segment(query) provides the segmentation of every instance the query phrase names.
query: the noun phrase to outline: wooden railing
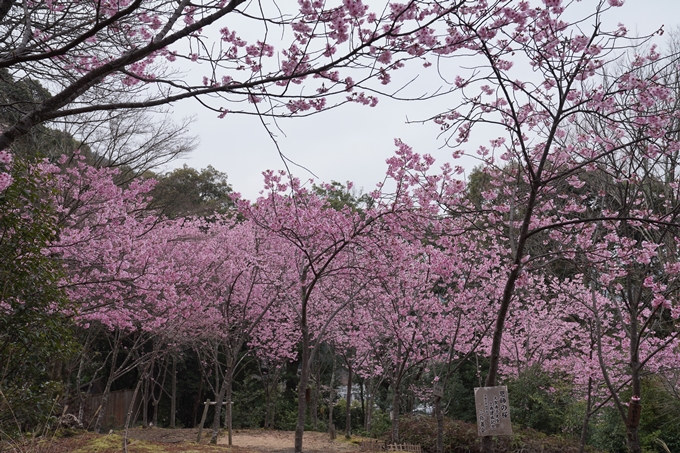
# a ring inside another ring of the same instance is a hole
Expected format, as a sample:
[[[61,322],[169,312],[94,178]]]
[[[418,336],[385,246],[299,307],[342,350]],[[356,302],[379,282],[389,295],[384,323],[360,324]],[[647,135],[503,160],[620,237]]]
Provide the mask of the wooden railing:
[[[416,444],[387,444],[386,447],[386,451],[391,452],[401,452],[418,453],[422,453],[421,446]]]
[[[384,451],[391,452],[423,453],[422,452],[421,446],[416,444],[405,444],[407,443],[399,444],[395,443],[391,444],[386,444],[385,442],[378,440],[370,439],[368,440],[362,441],[360,447],[361,451],[372,452]]]

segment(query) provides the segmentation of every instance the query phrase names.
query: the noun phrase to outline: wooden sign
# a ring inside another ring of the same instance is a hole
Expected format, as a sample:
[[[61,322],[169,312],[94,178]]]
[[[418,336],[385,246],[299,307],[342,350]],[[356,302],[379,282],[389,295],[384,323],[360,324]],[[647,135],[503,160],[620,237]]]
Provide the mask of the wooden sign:
[[[506,386],[497,386],[495,387],[483,387],[474,389],[477,418],[478,434],[480,436],[512,435],[508,394]]]
[[[442,398],[444,395],[444,389],[443,385],[437,382],[435,382],[433,388],[433,395],[436,397]]]
[[[637,428],[639,425],[641,414],[641,406],[639,397],[633,396],[630,401],[628,411],[627,425],[632,428]]]

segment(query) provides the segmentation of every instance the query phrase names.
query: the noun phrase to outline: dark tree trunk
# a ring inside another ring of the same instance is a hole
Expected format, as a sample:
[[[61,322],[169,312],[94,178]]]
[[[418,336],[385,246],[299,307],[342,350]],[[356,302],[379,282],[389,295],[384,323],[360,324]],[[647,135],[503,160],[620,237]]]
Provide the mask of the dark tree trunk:
[[[148,415],[149,393],[149,382],[147,377],[142,386],[142,412],[143,416],[142,418],[144,427],[148,427]]]
[[[177,357],[173,356],[172,370],[171,393],[170,425],[174,430],[176,423],[176,408],[177,386],[177,380],[176,367]]]
[[[102,396],[102,403],[101,403],[95,424],[94,430],[97,434],[101,432],[103,418],[106,411],[112,383],[115,377],[115,373],[119,346],[119,337],[117,333],[114,338],[114,347],[112,353],[111,369]]]
[[[365,399],[364,390],[364,379],[360,380],[359,390],[359,394],[361,406],[361,425],[365,427],[366,411]]]
[[[198,422],[197,421],[199,406],[201,405],[203,394],[203,378],[199,381],[198,397],[195,401],[193,407],[193,422],[191,426],[196,427]]]
[[[368,381],[367,390],[367,399],[365,415],[364,426],[366,431],[370,433],[372,419],[374,400],[374,387],[373,382],[374,378],[370,378]]]
[[[640,297],[638,292],[634,288],[630,273],[627,277],[627,290],[628,304],[630,319],[630,364],[632,395],[639,400],[641,395],[640,359],[638,346],[639,340],[639,331],[640,327],[638,321],[639,312],[638,310]],[[631,423],[626,422],[626,436],[628,449],[630,453],[641,453],[641,446],[638,429],[638,421]]]
[[[319,399],[320,377],[320,371],[321,365],[318,359],[315,362],[315,380],[312,391],[311,398],[312,398],[310,412],[312,422],[313,430],[316,431],[318,430],[318,413]]]
[[[347,385],[346,408],[346,430],[345,436],[347,439],[351,439],[351,411],[352,389],[352,376],[353,378],[352,368],[349,362],[347,364],[348,372]]]
[[[309,381],[310,368],[309,370],[310,343],[309,334],[307,330],[306,323],[303,323],[302,340],[301,369],[301,373],[298,388],[298,414],[295,432],[295,453],[302,453],[302,447],[304,428],[306,417],[306,392]]]
[[[216,444],[221,422],[221,413],[225,398],[228,394],[227,404],[229,407],[232,393],[232,385],[234,370],[237,361],[228,352],[227,356],[227,360],[224,378],[218,395],[217,395],[215,407],[215,414],[213,422],[212,435],[209,443]],[[227,418],[231,412],[227,409]],[[231,422],[227,421],[227,425]]]
[[[232,446],[232,438],[233,434],[232,427],[232,398],[233,394],[232,381],[231,377],[228,387],[227,385],[226,400],[226,420],[225,420],[228,433],[228,446]]]
[[[582,426],[582,430],[581,435],[579,447],[579,453],[584,453],[587,437],[589,421],[591,415],[592,399],[592,378],[589,378],[588,383],[587,403]]]
[[[434,406],[435,414],[437,422],[436,445],[436,453],[443,453],[443,413],[441,409],[441,397],[436,396],[434,400]]]
[[[134,403],[138,394],[140,386],[142,382],[145,378],[146,370],[143,375],[139,379],[135,388],[133,392],[131,403],[126,415],[126,420],[124,428],[123,443],[123,449],[124,453],[128,453],[128,434],[134,410],[135,405]]]
[[[393,393],[392,414],[392,429],[391,434],[392,438],[392,442],[397,443],[399,442],[399,419],[400,393],[400,380],[397,380],[394,385]]]
[[[329,401],[329,408],[328,429],[329,433],[334,434],[333,425],[334,422],[333,419],[334,400],[335,394],[334,382],[335,374],[335,358],[334,356],[329,387],[330,388]]]

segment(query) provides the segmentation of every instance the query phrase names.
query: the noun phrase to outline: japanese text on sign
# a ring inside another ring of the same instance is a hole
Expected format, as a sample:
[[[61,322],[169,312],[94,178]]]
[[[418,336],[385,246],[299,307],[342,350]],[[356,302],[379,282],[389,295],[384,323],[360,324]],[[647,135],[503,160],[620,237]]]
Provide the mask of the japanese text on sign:
[[[507,387],[503,386],[487,387],[475,388],[475,400],[477,413],[478,431],[478,436],[508,435],[512,435]]]

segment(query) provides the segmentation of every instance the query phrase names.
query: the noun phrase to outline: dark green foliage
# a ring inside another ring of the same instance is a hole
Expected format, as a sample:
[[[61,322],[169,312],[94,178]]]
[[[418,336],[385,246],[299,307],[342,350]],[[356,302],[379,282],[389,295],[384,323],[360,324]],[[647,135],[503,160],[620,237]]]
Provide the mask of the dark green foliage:
[[[49,99],[51,95],[40,83],[28,77],[24,77],[17,80],[5,67],[0,70],[0,119],[2,123],[7,125],[15,123],[21,119],[24,115],[37,107],[37,105]]]
[[[367,207],[371,206],[373,200],[366,194],[359,193],[336,181],[333,181],[325,187],[314,185],[313,188],[314,193],[326,199],[331,209],[340,210],[347,206],[354,211],[361,211]]]
[[[170,218],[190,216],[209,216],[215,213],[225,213],[234,207],[234,203],[231,197],[232,189],[227,182],[227,175],[216,170],[210,166],[199,171],[186,165],[163,175],[155,175],[158,183],[151,193],[153,200],[150,207],[159,211]]]
[[[669,392],[670,384],[665,383],[659,378],[653,376],[643,380],[643,393],[644,401],[640,429],[642,446],[650,451],[663,451],[655,440],[660,438],[672,452],[680,451],[680,399],[677,391]]]
[[[542,371],[539,367],[532,367],[525,370],[515,379],[509,380],[507,384],[511,408],[511,418],[513,423],[549,434],[564,433],[568,409],[575,402],[570,388],[564,384],[565,381]]]
[[[264,401],[264,390],[258,375],[251,374],[244,377],[235,387],[233,395],[233,428],[260,428],[264,423],[264,416],[265,412]]]
[[[626,441],[626,430],[618,411],[613,407],[609,406],[603,408],[592,420],[589,430],[589,444],[596,448],[611,452],[609,453],[627,452]]]
[[[484,201],[482,193],[492,188],[491,182],[492,178],[489,174],[484,172],[481,167],[478,166],[473,169],[468,179],[467,190],[467,197],[477,209],[480,209]]]
[[[437,423],[435,417],[429,416],[418,415],[416,416],[405,416],[400,419],[400,441],[406,443],[419,444],[427,452],[432,452],[436,451],[436,437]],[[450,452],[466,452],[479,450],[478,439],[476,431],[476,426],[465,422],[445,418],[443,440],[444,450]]]
[[[388,436],[391,430],[391,426],[390,413],[385,411],[377,410],[372,414],[371,427],[370,432],[366,433],[368,437],[377,438]]]
[[[499,453],[521,452],[526,453],[577,453],[579,449],[578,441],[555,435],[550,436],[531,429],[518,429],[513,427],[514,434],[510,436],[500,436],[494,438],[494,452]],[[436,452],[436,432],[437,426],[436,419],[431,416],[409,416],[401,418],[400,427],[400,440],[405,443],[420,444],[424,452],[431,453]],[[481,446],[475,424],[444,418],[443,444],[445,452],[455,452],[476,453],[481,451]]]
[[[42,176],[23,161],[16,159],[12,166],[13,184],[0,193],[0,379],[4,395],[0,395],[0,429],[6,432],[33,428],[50,414],[55,397],[62,391],[62,365],[78,348],[72,340],[71,324],[61,311],[67,308],[68,302],[59,285],[62,272],[58,261],[42,252],[57,233],[54,212],[50,203],[51,195],[45,188],[48,184]]]
[[[334,423],[338,432],[344,432],[346,424],[346,399],[342,398],[336,402],[333,411],[333,417]],[[362,409],[359,401],[353,400],[352,403],[351,409],[352,433],[362,429],[363,426]]]
[[[480,377],[486,376],[488,368],[488,359],[481,357],[476,362],[473,357],[462,364],[452,376],[447,386],[444,401],[448,403],[447,415],[455,419],[472,423],[476,422],[476,412],[473,388],[480,386]],[[456,366],[455,362],[452,366]]]
[[[14,125],[23,115],[35,109],[36,105],[50,98],[51,94],[38,82],[28,77],[16,79],[8,70],[3,68],[0,72],[0,126]],[[80,143],[73,138],[69,133],[48,127],[41,124],[33,127],[24,135],[16,140],[11,147],[14,154],[18,157],[24,159],[47,158],[52,160],[64,153],[69,154],[80,147]]]
[[[652,376],[642,380],[642,412],[640,421],[639,432],[643,452],[664,452],[656,439],[662,440],[667,446],[671,452],[680,451],[680,399],[677,394],[671,392],[660,378]],[[607,407],[602,409],[591,425],[589,443],[596,448],[609,451],[613,453],[626,452],[625,427],[617,410],[613,407]],[[627,401],[630,397],[630,393],[623,393],[622,398]]]
[[[180,359],[177,362],[177,381],[176,422],[177,426],[188,427],[194,427],[200,420],[203,407],[202,403],[209,396],[206,396],[207,385],[201,386],[200,382],[202,378],[197,356],[192,350],[186,350],[180,355]],[[170,418],[170,400],[166,395],[161,402],[159,420],[163,426],[168,426]],[[166,383],[166,391],[170,392],[170,378]]]

